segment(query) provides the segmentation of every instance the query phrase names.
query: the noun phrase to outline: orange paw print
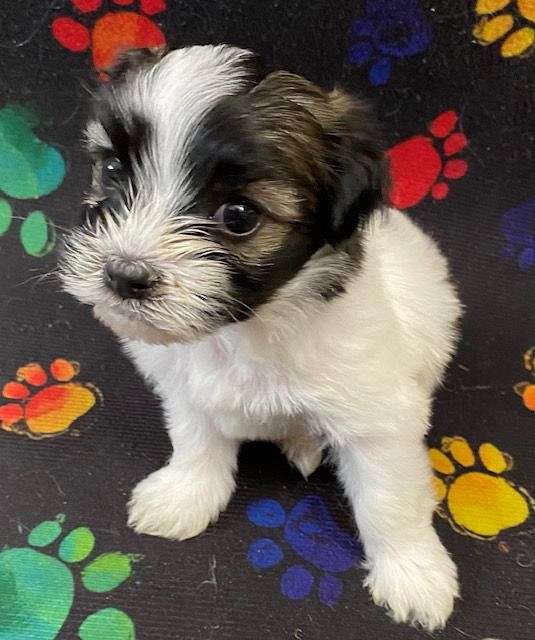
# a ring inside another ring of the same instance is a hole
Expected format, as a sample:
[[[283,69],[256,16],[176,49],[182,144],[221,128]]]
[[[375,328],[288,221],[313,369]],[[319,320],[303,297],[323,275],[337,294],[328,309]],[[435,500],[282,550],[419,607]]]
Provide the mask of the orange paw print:
[[[523,357],[524,368],[531,373],[532,381],[526,381],[520,382],[514,385],[514,389],[517,394],[522,397],[524,405],[528,410],[535,411],[535,346],[526,351]]]
[[[11,381],[3,386],[2,395],[5,399],[17,401],[0,406],[0,427],[4,430],[26,435],[35,439],[59,435],[67,430],[77,420],[88,412],[95,404],[98,390],[90,385],[71,381],[80,372],[78,363],[57,357],[51,364],[49,370],[55,384],[48,384],[48,375],[39,363],[30,363],[19,368],[16,375],[16,381]],[[30,387],[40,389],[36,391]]]
[[[166,38],[156,23],[148,17],[163,12],[166,8],[166,0],[140,0],[140,13],[133,11],[120,11],[108,12],[94,20],[91,14],[102,8],[103,0],[72,0],[72,5],[77,12],[88,16],[95,23],[87,26],[78,20],[67,16],[57,17],[52,23],[52,32],[55,39],[65,48],[74,52],[92,51],[93,63],[97,70],[102,71],[110,67],[118,54],[128,49],[160,47],[166,44]],[[112,0],[114,5],[125,6],[134,4],[134,0]]]

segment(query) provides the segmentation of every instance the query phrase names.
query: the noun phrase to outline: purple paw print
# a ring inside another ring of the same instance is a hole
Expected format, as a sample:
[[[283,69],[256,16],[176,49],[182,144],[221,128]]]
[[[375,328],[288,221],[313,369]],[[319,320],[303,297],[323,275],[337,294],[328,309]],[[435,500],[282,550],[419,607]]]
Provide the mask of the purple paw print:
[[[522,271],[528,271],[535,266],[535,197],[515,207],[503,214],[502,221],[502,232],[505,238],[505,246],[503,250],[503,258],[516,262]]]
[[[365,0],[363,16],[354,23],[352,29],[352,39],[354,43],[351,47],[349,56],[352,63],[359,66],[369,65],[368,76],[374,86],[385,85],[390,78],[394,60],[409,57],[425,52],[430,44],[431,36],[431,29],[422,11],[419,0]]]
[[[278,501],[270,499],[259,500],[249,505],[247,512],[250,522],[260,527],[271,529],[282,529],[282,537],[289,546],[306,564],[294,564],[287,566],[281,577],[280,588],[283,595],[290,599],[296,600],[305,598],[310,594],[316,581],[312,568],[322,572],[317,585],[318,596],[321,602],[330,606],[334,606],[342,594],[343,584],[337,574],[345,572],[358,565],[362,558],[362,549],[353,535],[340,529],[320,497],[312,495],[301,500],[287,513]],[[264,537],[253,541],[249,548],[248,555],[249,562],[255,569],[269,569],[284,561],[284,549],[271,538]]]

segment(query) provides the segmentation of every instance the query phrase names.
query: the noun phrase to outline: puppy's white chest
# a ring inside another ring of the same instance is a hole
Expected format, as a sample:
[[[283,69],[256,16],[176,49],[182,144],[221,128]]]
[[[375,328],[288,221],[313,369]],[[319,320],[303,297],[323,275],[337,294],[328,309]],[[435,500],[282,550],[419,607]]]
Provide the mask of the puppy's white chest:
[[[188,391],[192,400],[195,404],[210,408],[212,412],[221,415],[235,414],[252,422],[268,422],[272,417],[295,414],[295,395],[294,386],[287,372],[272,359],[252,358],[239,351],[225,350],[223,346],[215,342],[205,346],[205,350],[198,349],[191,354],[188,370],[186,374]]]
[[[189,346],[152,346],[135,343],[128,344],[128,351],[144,375],[156,383],[158,392],[168,398],[189,403],[195,408],[210,416],[216,427],[228,437],[243,439],[266,439],[275,438],[285,432],[290,418],[300,413],[297,388],[286,369],[273,357],[250,357],[238,344],[228,340],[210,339],[205,342]]]

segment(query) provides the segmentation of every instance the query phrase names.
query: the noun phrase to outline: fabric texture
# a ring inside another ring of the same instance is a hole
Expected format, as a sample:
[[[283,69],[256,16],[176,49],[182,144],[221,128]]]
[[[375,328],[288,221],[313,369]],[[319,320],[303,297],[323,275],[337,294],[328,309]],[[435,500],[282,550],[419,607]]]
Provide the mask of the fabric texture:
[[[535,329],[533,319],[535,293],[535,2],[531,0],[323,0],[286,2],[171,0],[20,0],[0,5],[0,285],[0,525],[0,640],[239,639],[425,639],[426,632],[393,624],[362,587],[364,558],[345,502],[330,470],[324,466],[305,483],[271,444],[249,444],[242,447],[237,493],[217,524],[195,539],[181,543],[134,535],[126,526],[126,501],[136,483],[165,462],[171,451],[158,405],[110,334],[82,307],[61,292],[53,274],[62,231],[79,221],[82,192],[89,179],[89,164],[80,143],[91,78],[105,81],[104,70],[120,47],[226,42],[257,50],[270,66],[297,72],[327,88],[339,84],[372,102],[379,114],[389,146],[392,204],[409,212],[439,243],[448,257],[465,309],[462,343],[436,401],[428,442],[438,497],[436,527],[459,567],[462,596],[445,631],[435,636],[447,640],[526,640],[535,638]]]

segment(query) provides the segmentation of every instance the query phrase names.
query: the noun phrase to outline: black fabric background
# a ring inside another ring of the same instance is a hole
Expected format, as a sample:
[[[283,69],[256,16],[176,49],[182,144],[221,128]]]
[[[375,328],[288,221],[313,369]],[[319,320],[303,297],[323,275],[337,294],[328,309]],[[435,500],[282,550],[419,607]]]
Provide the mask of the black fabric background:
[[[245,506],[258,497],[272,497],[288,507],[308,493],[321,495],[342,528],[351,529],[348,508],[328,469],[322,469],[306,483],[287,465],[274,446],[253,444],[243,447],[237,493],[218,523],[198,538],[183,544],[138,536],[126,528],[126,500],[135,483],[163,464],[171,451],[158,405],[108,332],[93,321],[87,310],[60,292],[53,280],[28,280],[55,267],[54,254],[38,260],[24,254],[14,232],[0,238],[0,377],[6,383],[26,361],[48,362],[60,355],[81,362],[80,378],[101,388],[105,400],[78,422],[79,438],[68,435],[37,441],[0,431],[0,545],[19,546],[30,527],[59,513],[67,513],[66,529],[85,523],[95,532],[99,551],[115,549],[143,555],[132,578],[108,596],[80,591],[59,639],[75,638],[80,621],[90,612],[106,604],[126,610],[136,623],[138,639],[345,639],[410,640],[429,637],[425,632],[392,624],[382,610],[374,606],[361,585],[363,569],[344,574],[344,595],[336,607],[321,605],[313,595],[298,602],[285,599],[278,590],[280,568],[258,573],[246,561],[247,546],[260,534],[246,519]],[[350,25],[362,13],[358,2],[338,1],[169,0],[167,11],[155,17],[171,45],[228,42],[257,50],[273,66],[297,72],[326,87],[339,83],[374,103],[390,144],[424,131],[426,124],[445,109],[457,109],[470,144],[464,156],[470,165],[467,175],[454,183],[445,201],[424,200],[410,212],[440,243],[448,257],[466,309],[461,347],[437,400],[430,443],[436,446],[442,435],[462,435],[474,446],[489,440],[515,458],[514,482],[534,492],[535,418],[512,389],[515,382],[529,378],[522,366],[522,353],[535,342],[532,307],[535,300],[535,267],[523,273],[515,263],[503,260],[502,213],[535,195],[534,125],[535,57],[504,60],[495,48],[478,46],[470,35],[474,22],[472,3],[464,0],[421,2],[434,34],[426,54],[398,61],[387,85],[373,88],[364,70],[348,63]],[[81,194],[88,180],[88,163],[78,142],[87,106],[82,84],[92,73],[89,55],[64,51],[51,36],[50,23],[56,15],[73,13],[67,2],[19,0],[0,6],[0,104],[31,102],[42,116],[38,136],[60,149],[69,166],[63,185],[37,203],[60,226],[70,226],[79,216]],[[481,541],[455,532],[446,521],[437,518],[438,532],[459,565],[463,596],[446,630],[435,637],[449,640],[474,639],[528,640],[535,637],[534,520],[494,541]],[[17,216],[36,208],[35,203],[14,202]],[[215,557],[216,584],[210,582],[209,565]]]

